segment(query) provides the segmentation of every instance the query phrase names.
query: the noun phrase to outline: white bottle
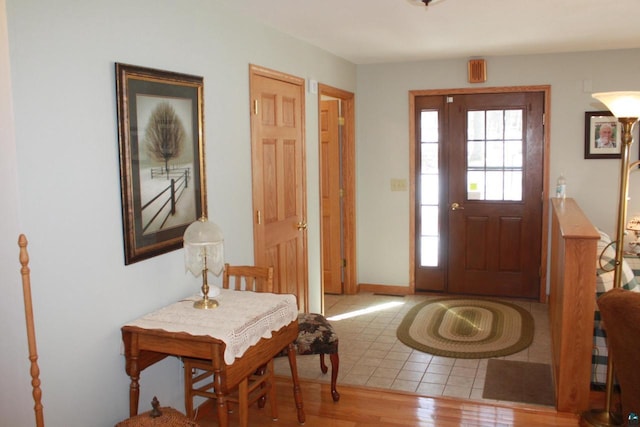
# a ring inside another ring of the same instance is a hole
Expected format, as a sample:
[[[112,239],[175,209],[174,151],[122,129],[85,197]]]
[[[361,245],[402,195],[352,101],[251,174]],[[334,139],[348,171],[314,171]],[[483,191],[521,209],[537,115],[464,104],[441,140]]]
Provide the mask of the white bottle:
[[[556,197],[562,199],[566,198],[566,180],[563,174],[564,173],[561,173],[557,180],[556,195]]]

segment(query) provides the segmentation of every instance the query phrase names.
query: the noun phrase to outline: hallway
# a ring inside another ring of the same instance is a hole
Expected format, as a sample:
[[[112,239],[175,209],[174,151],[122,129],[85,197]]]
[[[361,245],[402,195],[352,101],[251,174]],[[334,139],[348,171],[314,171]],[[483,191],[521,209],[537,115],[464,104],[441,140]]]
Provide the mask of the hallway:
[[[495,402],[482,397],[488,359],[457,359],[430,355],[408,347],[396,338],[396,329],[405,315],[415,304],[436,297],[431,295],[390,296],[367,293],[355,295],[325,295],[326,317],[330,318],[356,312],[361,313],[351,317],[330,320],[340,337],[340,364],[338,382],[338,392],[341,385],[353,385],[409,392],[431,397],[441,396],[472,399],[476,401]],[[526,350],[504,357],[502,359],[551,364],[551,349],[547,305],[535,302],[508,300],[530,311],[535,322],[535,332],[532,344]],[[318,355],[298,356],[298,371],[301,378],[329,382],[330,371],[324,375],[320,372]],[[287,358],[277,358],[276,363],[276,375],[289,376]]]

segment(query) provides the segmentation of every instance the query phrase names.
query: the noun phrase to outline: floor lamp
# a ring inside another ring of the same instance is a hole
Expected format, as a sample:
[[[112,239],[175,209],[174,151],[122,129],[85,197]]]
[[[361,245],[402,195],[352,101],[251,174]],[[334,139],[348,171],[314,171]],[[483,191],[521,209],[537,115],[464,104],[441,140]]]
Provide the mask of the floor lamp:
[[[623,246],[626,221],[628,187],[629,175],[629,149],[633,142],[632,133],[632,128],[640,116],[640,92],[605,92],[601,93],[593,93],[593,97],[603,103],[622,125],[621,134],[621,162],[616,233],[616,245],[614,279],[613,288],[621,287],[622,271]],[[596,409],[582,414],[581,425],[594,426],[613,426],[622,425],[622,419],[611,412],[614,372],[610,348],[608,354],[605,400],[605,406],[604,410]]]

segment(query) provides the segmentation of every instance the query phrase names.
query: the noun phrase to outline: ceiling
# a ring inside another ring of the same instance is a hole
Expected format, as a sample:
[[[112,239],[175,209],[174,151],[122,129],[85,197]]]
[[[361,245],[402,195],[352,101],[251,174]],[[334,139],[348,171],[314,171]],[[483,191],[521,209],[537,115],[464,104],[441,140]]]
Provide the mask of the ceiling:
[[[506,55],[552,53],[632,48],[640,48],[640,0],[435,0],[427,7],[419,0],[216,0],[232,10],[252,17],[273,28],[307,42],[356,64],[399,62],[451,58],[467,58]]]

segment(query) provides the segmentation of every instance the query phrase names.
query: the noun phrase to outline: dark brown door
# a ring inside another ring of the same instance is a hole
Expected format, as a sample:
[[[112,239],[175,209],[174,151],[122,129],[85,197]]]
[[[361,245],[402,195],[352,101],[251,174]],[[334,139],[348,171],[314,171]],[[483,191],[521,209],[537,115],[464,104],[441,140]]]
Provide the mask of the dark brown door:
[[[420,276],[429,278],[426,288],[432,291],[439,277],[441,290],[451,293],[531,298],[538,298],[540,274],[543,173],[543,93],[527,92],[520,93],[478,94],[431,97],[433,118],[423,114],[420,129],[421,164],[417,197],[422,198],[419,207],[420,238],[421,260],[416,259],[416,289],[421,290]],[[430,246],[424,243],[424,229],[430,230],[432,247],[436,249],[437,256],[431,256],[433,266],[424,266],[424,260],[429,260]],[[425,167],[430,156],[437,160],[429,176]],[[438,196],[430,195],[435,184]],[[437,214],[437,223],[431,220]]]

